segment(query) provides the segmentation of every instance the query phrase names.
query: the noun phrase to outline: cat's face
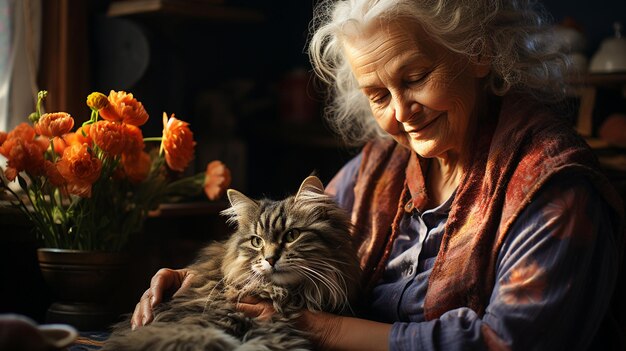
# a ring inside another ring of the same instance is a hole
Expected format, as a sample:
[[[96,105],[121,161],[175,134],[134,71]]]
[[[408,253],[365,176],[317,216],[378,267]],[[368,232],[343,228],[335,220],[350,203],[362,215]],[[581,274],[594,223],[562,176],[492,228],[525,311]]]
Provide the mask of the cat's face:
[[[223,272],[226,280],[244,288],[256,284],[260,285],[267,284],[283,287],[300,287],[328,291],[333,291],[335,295],[346,290],[346,282],[355,279],[358,274],[353,267],[358,267],[350,242],[350,222],[347,214],[336,205],[331,198],[323,194],[321,183],[316,177],[313,185],[305,181],[296,195],[280,201],[263,200],[257,201],[252,200],[240,193],[232,190],[228,192],[232,207],[224,212],[237,226],[237,231],[228,242],[227,254],[223,261]]]
[[[238,245],[239,255],[249,263],[251,274],[279,286],[286,286],[298,284],[306,277],[303,271],[307,269],[305,260],[309,257],[314,260],[326,250],[319,242],[317,234],[311,230],[305,222],[292,218],[298,216],[294,211],[292,201],[276,202],[263,202],[259,203],[260,218],[244,232],[239,232]]]

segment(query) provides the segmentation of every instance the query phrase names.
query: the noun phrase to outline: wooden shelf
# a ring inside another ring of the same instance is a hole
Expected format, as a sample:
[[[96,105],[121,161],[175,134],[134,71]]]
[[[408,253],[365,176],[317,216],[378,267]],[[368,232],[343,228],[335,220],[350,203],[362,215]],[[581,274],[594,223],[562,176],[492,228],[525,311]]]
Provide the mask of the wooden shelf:
[[[260,12],[252,9],[248,9],[224,5],[222,0],[117,0],[111,2],[108,9],[107,15],[112,17],[145,14],[167,14],[192,17],[197,17],[214,20],[237,22],[259,22],[264,20],[264,15]]]
[[[148,217],[182,217],[187,216],[208,215],[217,214],[228,207],[228,204],[226,200],[221,200],[217,201],[201,201],[193,202],[171,203],[165,203],[160,205],[158,209],[150,212]]]
[[[572,89],[571,94],[580,98],[580,103],[576,125],[577,130],[583,137],[592,137],[593,112],[596,101],[596,96],[598,88],[605,88],[622,90],[626,94],[626,73],[621,73],[601,74],[596,73],[585,75],[575,79],[569,79],[569,83]]]
[[[626,73],[608,73],[604,74],[598,73],[590,73],[579,78],[570,80],[570,83],[575,86],[585,85],[589,85],[597,87],[618,87],[626,85]]]

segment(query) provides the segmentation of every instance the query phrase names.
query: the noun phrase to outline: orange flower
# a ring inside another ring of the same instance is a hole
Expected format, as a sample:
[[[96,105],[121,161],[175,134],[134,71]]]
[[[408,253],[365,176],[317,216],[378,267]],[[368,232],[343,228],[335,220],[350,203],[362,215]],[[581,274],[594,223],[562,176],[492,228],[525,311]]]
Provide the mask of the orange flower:
[[[92,126],[90,123],[89,125],[85,125],[80,127],[76,130],[76,132],[71,134],[72,136],[70,141],[66,140],[67,144],[73,143],[77,143],[81,144],[86,143],[90,145],[93,143],[90,133],[90,131]]]
[[[136,154],[140,152],[144,149],[143,135],[141,129],[134,125],[128,124],[124,124],[123,132],[125,135],[125,139],[126,147],[124,151],[125,154]]]
[[[42,174],[44,161],[44,153],[47,147],[38,140],[32,139],[30,140],[18,138],[8,138],[2,145],[1,153],[7,158],[7,163],[6,176],[12,182],[20,171],[25,171],[30,175],[36,176]]]
[[[27,123],[23,122],[16,126],[13,130],[9,132],[7,136],[7,140],[10,139],[14,139],[14,138],[26,140],[32,140],[35,136],[36,134],[34,128]]]
[[[162,147],[165,153],[166,162],[171,169],[177,171],[182,172],[188,165],[194,156],[194,151],[195,143],[193,139],[193,134],[189,128],[189,124],[175,118],[173,113],[169,121],[166,114],[167,113],[163,113],[163,121],[164,125]]]
[[[97,180],[101,173],[102,164],[101,160],[91,153],[87,144],[80,145],[74,144],[64,150],[63,156],[56,165],[59,172],[67,182],[69,192],[84,197],[91,197],[91,185]]]
[[[62,155],[65,148],[71,145],[76,144],[80,145],[85,144],[91,145],[94,143],[88,133],[91,125],[86,125],[80,128],[75,132],[65,134],[62,136],[53,138],[53,143],[54,149],[57,154]]]
[[[126,175],[130,181],[134,183],[138,183],[146,179],[149,173],[151,166],[151,159],[148,153],[142,151],[132,154],[123,154],[122,159],[122,163],[123,169]]]
[[[3,143],[7,140],[8,134],[7,132],[1,131],[0,132],[0,148],[2,147]]]
[[[59,155],[62,155],[64,151],[68,144],[65,139],[67,135],[69,135],[70,134],[66,134],[66,136],[56,137],[56,136],[52,138],[51,142],[55,153]]]
[[[123,91],[117,92],[111,90],[108,98],[109,104],[101,109],[99,110],[100,114],[105,120],[130,124],[137,126],[140,126],[146,123],[148,119],[148,114],[143,106],[141,102],[139,102],[134,98],[132,93],[127,93]]]
[[[43,114],[35,124],[35,130],[37,134],[45,136],[49,138],[62,135],[69,132],[73,128],[74,124],[74,120],[68,113],[62,112],[57,112],[55,113],[49,113]]]
[[[60,173],[57,168],[55,164],[48,160],[44,160],[44,173],[48,180],[51,184],[58,187],[66,183],[65,179]]]
[[[48,146],[48,141],[44,139],[36,137],[35,131],[28,123],[21,123],[6,135],[2,137],[4,139],[0,147],[0,154],[4,155],[7,159],[7,166],[5,173],[8,179],[12,181],[16,178],[18,173],[25,170],[29,175],[37,175],[42,174],[44,158],[44,153]]]
[[[90,134],[95,144],[108,154],[118,156],[126,149],[126,138],[124,124],[107,121],[100,121],[93,124],[90,129]]]
[[[230,186],[231,180],[231,172],[225,164],[217,160],[208,163],[205,174],[204,191],[207,197],[211,200],[216,200],[223,196],[226,190]]]

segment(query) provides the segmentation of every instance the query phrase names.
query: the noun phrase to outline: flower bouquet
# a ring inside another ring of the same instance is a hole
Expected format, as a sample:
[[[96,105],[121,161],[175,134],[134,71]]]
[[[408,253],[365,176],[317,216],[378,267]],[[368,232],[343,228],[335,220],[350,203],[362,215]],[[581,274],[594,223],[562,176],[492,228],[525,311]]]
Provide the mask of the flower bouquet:
[[[0,167],[0,195],[4,195],[4,204],[18,209],[28,217],[45,247],[65,249],[107,251],[121,251],[131,236],[140,231],[148,212],[157,208],[159,204],[201,194],[203,190],[211,201],[222,196],[231,179],[229,169],[219,161],[211,161],[204,172],[183,178],[182,174],[194,157],[195,142],[189,124],[163,113],[163,136],[144,138],[140,128],[149,117],[141,102],[137,101],[131,93],[111,91],[109,96],[96,92],[87,96],[87,104],[91,110],[91,117],[73,132],[74,118],[66,112],[42,113],[42,103],[48,93],[43,91],[38,94],[37,109],[29,117],[31,124],[24,122],[8,133],[0,131],[0,154],[7,158],[6,168]]]

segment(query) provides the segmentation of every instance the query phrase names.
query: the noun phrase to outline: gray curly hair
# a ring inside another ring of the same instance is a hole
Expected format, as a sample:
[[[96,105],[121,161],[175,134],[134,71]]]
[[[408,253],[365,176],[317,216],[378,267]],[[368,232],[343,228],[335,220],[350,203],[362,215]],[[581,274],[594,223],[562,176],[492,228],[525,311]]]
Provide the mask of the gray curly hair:
[[[343,53],[342,38],[346,31],[355,26],[364,26],[375,20],[395,20],[400,17],[416,20],[434,41],[454,52],[465,56],[472,62],[478,62],[487,56],[491,70],[486,79],[486,88],[494,94],[501,96],[513,91],[529,94],[541,100],[554,102],[562,100],[565,96],[564,76],[568,68],[568,61],[551,38],[549,17],[537,1],[527,0],[323,0],[316,6],[310,28],[311,34],[308,45],[309,57],[314,70],[324,83],[328,83],[330,96],[326,110],[326,117],[331,126],[346,142],[357,145],[375,137],[384,137],[385,133],[379,128],[372,115],[367,99],[360,90]]]

